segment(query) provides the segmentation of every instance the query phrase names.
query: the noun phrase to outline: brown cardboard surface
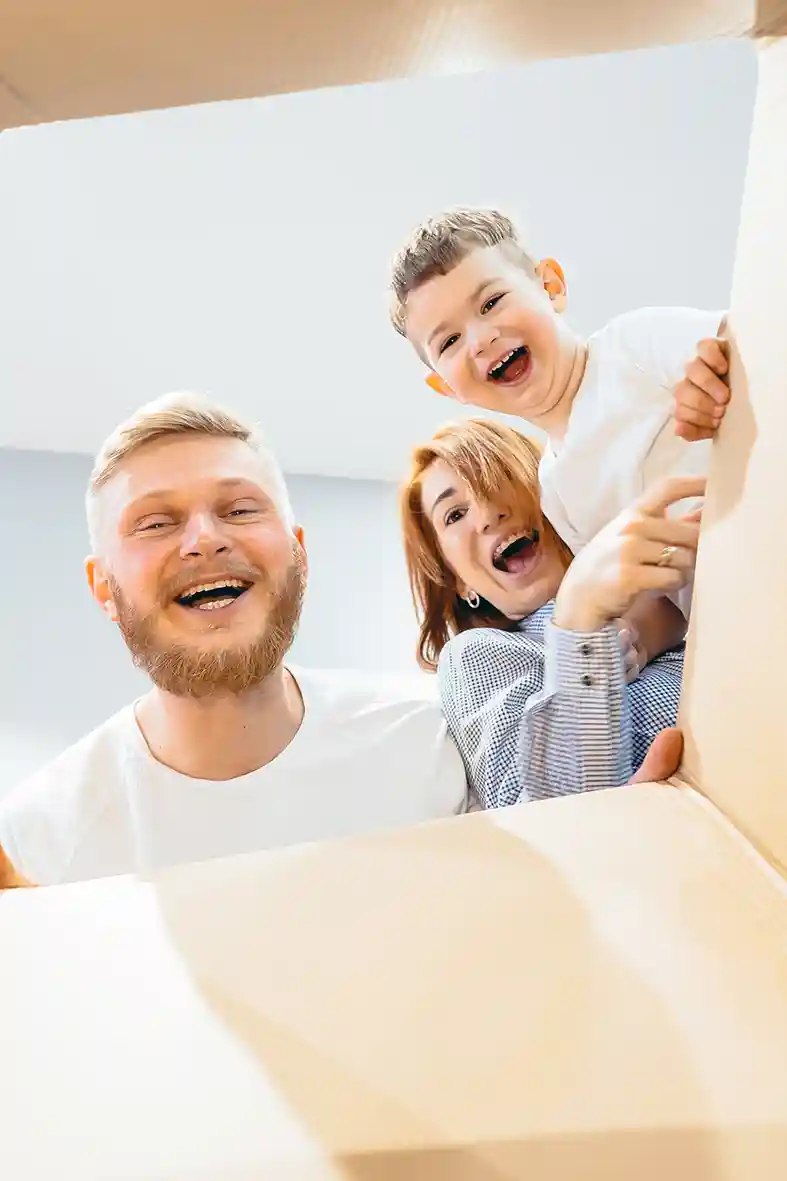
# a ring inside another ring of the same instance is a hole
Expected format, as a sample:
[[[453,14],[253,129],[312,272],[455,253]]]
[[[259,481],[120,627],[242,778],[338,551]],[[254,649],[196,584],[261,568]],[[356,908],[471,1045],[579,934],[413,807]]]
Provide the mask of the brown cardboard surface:
[[[618,50],[744,33],[754,21],[754,0],[660,0],[611,0],[597,5],[575,0],[467,0],[404,0],[390,5],[367,0],[290,0],[289,6],[269,0],[140,0],[126,5],[99,0],[1,0],[0,17],[0,127],[226,99],[234,99],[333,85],[498,66],[525,59]]]
[[[486,813],[383,836],[183,868],[144,883],[125,879],[0,897],[0,1041],[0,1143],[4,1173],[19,1181],[58,1176],[93,1181],[286,1179],[512,1181],[527,1178],[750,1181],[787,1175],[787,897],[784,884],[710,805],[690,791],[646,786]]]
[[[760,80],[741,223],[730,319],[732,345],[731,402],[718,442],[703,524],[703,536],[697,572],[690,652],[684,682],[683,713],[687,730],[686,773],[779,867],[787,869],[787,698],[782,683],[787,644],[787,550],[781,540],[781,519],[787,504],[787,227],[787,38],[764,44],[760,51]]]

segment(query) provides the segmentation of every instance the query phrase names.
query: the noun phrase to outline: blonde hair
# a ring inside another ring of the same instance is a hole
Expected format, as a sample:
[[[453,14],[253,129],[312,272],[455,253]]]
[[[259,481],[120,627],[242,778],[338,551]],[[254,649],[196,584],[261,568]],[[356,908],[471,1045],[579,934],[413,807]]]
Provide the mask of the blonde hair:
[[[486,419],[472,419],[445,426],[426,444],[414,450],[410,475],[402,488],[400,504],[405,556],[410,586],[419,626],[417,657],[422,668],[435,671],[440,654],[452,636],[475,627],[486,626],[510,630],[517,625],[484,599],[474,611],[460,595],[456,577],[443,557],[432,523],[422,505],[422,479],[433,463],[441,459],[464,481],[478,500],[507,507],[525,527],[539,530],[542,544],[556,552],[567,569],[573,554],[541,513],[538,470],[541,452],[537,444],[511,427]]]
[[[390,315],[393,326],[401,335],[406,336],[406,305],[409,295],[435,276],[448,274],[475,249],[502,246],[534,276],[537,262],[524,248],[512,219],[493,209],[458,208],[428,219],[415,228],[402,248],[397,252],[391,266],[390,284],[391,300]]]
[[[172,393],[140,407],[129,419],[119,425],[104,442],[96,456],[88,484],[86,499],[86,510],[91,542],[95,547],[97,532],[97,507],[101,489],[108,484],[127,459],[143,447],[160,439],[179,436],[201,436],[238,439],[258,453],[265,467],[267,488],[288,526],[293,527],[294,518],[283,474],[275,457],[263,438],[255,429],[236,418],[229,411],[193,393]]]

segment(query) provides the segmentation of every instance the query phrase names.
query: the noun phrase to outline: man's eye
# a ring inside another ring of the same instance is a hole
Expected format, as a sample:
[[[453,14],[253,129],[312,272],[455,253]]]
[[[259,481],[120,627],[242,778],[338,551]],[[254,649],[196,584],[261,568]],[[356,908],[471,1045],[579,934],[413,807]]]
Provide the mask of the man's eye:
[[[504,293],[500,293],[489,298],[483,305],[481,310],[483,315],[484,314],[489,311],[500,302],[500,300],[504,297]]]
[[[441,355],[456,342],[459,338],[458,334],[453,334],[444,341],[440,347],[439,351],[439,355]]]
[[[168,519],[157,519],[141,523],[138,527],[140,532],[147,532],[156,531],[169,526],[174,522]]]

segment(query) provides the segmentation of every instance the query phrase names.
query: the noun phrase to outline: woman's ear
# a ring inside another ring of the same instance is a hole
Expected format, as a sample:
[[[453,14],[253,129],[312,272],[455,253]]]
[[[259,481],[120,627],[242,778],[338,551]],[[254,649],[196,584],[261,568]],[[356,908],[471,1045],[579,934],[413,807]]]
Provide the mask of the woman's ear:
[[[545,258],[538,263],[535,269],[538,277],[542,282],[556,312],[560,313],[564,312],[567,304],[567,289],[564,272],[557,260],[550,258]]]

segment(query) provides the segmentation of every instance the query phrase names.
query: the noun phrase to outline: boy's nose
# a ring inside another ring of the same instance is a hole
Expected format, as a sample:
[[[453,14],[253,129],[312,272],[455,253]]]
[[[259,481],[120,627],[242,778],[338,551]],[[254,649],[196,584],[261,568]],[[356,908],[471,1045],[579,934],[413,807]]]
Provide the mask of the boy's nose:
[[[469,334],[471,347],[474,355],[478,356],[486,351],[499,337],[499,331],[490,325],[486,326],[483,322],[473,328]]]

